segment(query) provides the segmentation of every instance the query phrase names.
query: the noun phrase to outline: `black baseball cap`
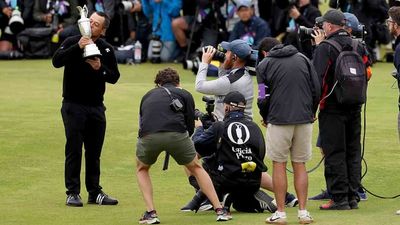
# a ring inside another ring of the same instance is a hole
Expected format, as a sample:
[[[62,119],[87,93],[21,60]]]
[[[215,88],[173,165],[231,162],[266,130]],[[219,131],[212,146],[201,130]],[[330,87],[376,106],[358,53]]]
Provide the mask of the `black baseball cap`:
[[[346,21],[345,16],[340,10],[332,9],[330,10],[328,10],[322,17],[322,22],[326,22],[337,25],[341,26],[345,25]]]
[[[229,105],[241,108],[245,108],[246,101],[244,96],[239,92],[238,91],[234,91],[229,93],[225,96],[225,97],[223,101],[225,104],[229,104]]]

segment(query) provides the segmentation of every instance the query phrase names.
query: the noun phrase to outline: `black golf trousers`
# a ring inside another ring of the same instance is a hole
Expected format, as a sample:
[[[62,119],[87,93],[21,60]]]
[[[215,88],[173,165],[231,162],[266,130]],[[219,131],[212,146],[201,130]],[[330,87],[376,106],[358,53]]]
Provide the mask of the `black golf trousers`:
[[[66,140],[65,151],[65,183],[67,190],[67,194],[80,194],[80,176],[82,157],[82,148],[84,145],[85,151],[85,178],[86,188],[89,194],[95,195],[100,192],[101,188],[99,184],[100,172],[100,157],[105,134],[106,125],[105,108],[104,106],[90,106],[67,102],[63,102],[61,112],[65,129]]]

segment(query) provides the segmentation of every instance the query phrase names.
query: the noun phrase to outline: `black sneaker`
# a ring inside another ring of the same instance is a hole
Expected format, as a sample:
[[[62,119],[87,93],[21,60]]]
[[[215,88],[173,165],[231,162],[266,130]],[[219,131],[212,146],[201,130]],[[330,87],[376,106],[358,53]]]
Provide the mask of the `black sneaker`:
[[[107,205],[116,205],[118,204],[118,200],[109,196],[103,192],[101,192],[97,195],[91,195],[89,194],[88,200],[88,204],[92,204]]]
[[[310,200],[330,200],[332,197],[328,192],[327,190],[321,190],[321,193],[307,199]]]
[[[189,212],[190,211],[195,211],[197,213],[198,209],[199,210],[201,203],[207,199],[207,197],[203,194],[201,190],[196,193],[191,201],[183,207],[182,206],[181,211]]]
[[[201,203],[198,211],[203,212],[201,211],[206,211],[214,209],[213,208],[213,207],[211,203],[207,198],[206,200]]]
[[[186,205],[181,208],[181,211],[186,212],[195,211],[196,213],[199,209],[200,207],[200,203],[199,205],[198,201],[192,199],[191,201],[186,204]]]
[[[221,221],[227,221],[232,219],[232,216],[230,212],[225,208],[217,208],[215,211],[217,215],[217,217],[216,221],[220,222]]]
[[[286,193],[285,206],[288,207],[296,207],[298,203],[298,200],[295,195],[294,195],[290,193]]]
[[[66,201],[66,205],[69,206],[78,207],[82,207],[83,205],[81,198],[79,194],[69,194],[67,197]]]
[[[274,199],[262,190],[258,190],[254,195],[255,199],[259,202],[260,206],[260,208],[264,210],[268,210],[269,212],[274,213],[277,209],[277,208],[273,202]]]

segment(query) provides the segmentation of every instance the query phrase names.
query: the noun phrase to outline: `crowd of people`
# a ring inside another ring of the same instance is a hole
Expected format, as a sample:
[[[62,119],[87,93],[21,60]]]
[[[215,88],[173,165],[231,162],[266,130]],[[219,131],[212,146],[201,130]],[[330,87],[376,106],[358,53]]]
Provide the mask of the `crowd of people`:
[[[219,50],[210,45],[202,48],[201,61],[196,75],[195,90],[204,94],[214,95],[215,107],[205,121],[203,116],[196,116],[193,97],[189,92],[181,88],[178,72],[169,68],[158,71],[154,81],[156,87],[144,95],[140,103],[139,131],[136,148],[137,166],[137,180],[147,209],[139,220],[140,224],[156,224],[161,223],[154,205],[151,180],[149,171],[161,152],[165,151],[186,168],[190,183],[196,190],[195,196],[181,211],[196,211],[202,208],[213,208],[217,215],[217,221],[227,221],[232,219],[230,207],[242,212],[262,212],[266,210],[273,214],[265,220],[269,224],[287,224],[287,216],[284,208],[298,206],[297,216],[300,224],[309,224],[315,222],[307,209],[308,179],[305,164],[311,157],[313,123],[318,118],[319,131],[318,144],[325,157],[325,179],[329,201],[320,206],[320,210],[354,210],[359,208],[361,181],[361,106],[366,102],[366,88],[371,75],[372,56],[364,42],[352,34],[359,30],[360,25],[355,15],[332,9],[315,19],[318,24],[310,35],[313,43],[312,60],[292,44],[282,44],[277,38],[267,37],[257,40],[258,58],[259,63],[255,66],[258,86],[257,104],[262,118],[261,124],[267,129],[266,141],[259,127],[252,119],[254,111],[252,104],[255,97],[252,82],[247,65],[253,50],[248,38],[221,42]],[[89,16],[91,36],[77,35],[66,38],[53,56],[53,65],[57,68],[64,67],[62,114],[66,135],[65,156],[65,184],[67,191],[66,206],[83,207],[80,195],[80,179],[82,148],[85,147],[86,174],[85,181],[89,204],[118,205],[118,200],[106,194],[100,185],[100,157],[105,134],[106,122],[103,98],[106,83],[116,84],[120,76],[113,47],[102,38],[112,22],[108,13],[97,11]],[[391,7],[388,13],[387,25],[397,44],[400,34],[400,7]],[[224,55],[217,79],[207,80],[210,63],[218,52]],[[297,197],[287,192],[286,166],[289,159],[294,170],[294,186]],[[268,175],[264,159],[265,155],[273,162],[272,177]],[[397,72],[399,69],[399,45],[395,47],[394,62]],[[99,52],[94,55],[86,55],[86,49],[95,45]],[[261,189],[274,192],[274,199]],[[399,71],[394,75],[400,84]],[[240,5],[239,11],[251,5]],[[400,136],[400,116],[399,112],[399,140]],[[155,29],[162,27],[160,21]],[[203,166],[198,159],[203,157]]]
[[[312,40],[309,36],[305,37],[299,37],[298,32],[301,27],[312,28],[315,24],[315,19],[321,15],[318,0],[285,0],[281,1],[265,0],[196,0],[194,5],[192,0],[176,0],[170,1],[154,0],[16,0],[0,0],[0,58],[6,59],[21,58],[43,58],[50,57],[66,37],[80,34],[77,24],[79,16],[76,6],[88,5],[89,15],[93,12],[103,12],[110,17],[111,26],[105,35],[106,40],[115,47],[126,46],[132,46],[137,41],[141,42],[142,54],[141,61],[154,58],[154,52],[158,52],[152,62],[180,62],[193,57],[199,47],[210,45],[216,47],[220,42],[242,39],[256,49],[261,39],[265,37],[275,37],[283,43],[292,45],[308,57],[312,58]],[[374,1],[370,0],[356,1],[340,0],[329,0],[329,6],[354,14],[365,27],[366,34],[364,40],[373,62],[377,59],[379,53],[377,46],[390,43],[391,38],[385,25],[385,21],[389,4],[384,0]],[[117,53],[118,62],[129,62],[128,57],[132,58],[132,54]],[[390,1],[391,6],[397,1]]]
[[[219,1],[198,1],[198,5],[188,4],[183,17],[179,17],[182,1],[145,0],[125,2],[129,13],[137,13],[133,19],[137,26],[128,32],[128,41],[138,41],[145,21],[154,39],[163,42],[159,56],[163,61],[170,61],[183,54],[186,58],[195,40],[187,40],[187,32],[201,32],[201,61],[196,75],[195,90],[201,93],[214,96],[215,107],[207,118],[211,120],[211,125],[195,112],[195,103],[191,93],[181,88],[178,71],[168,68],[158,71],[154,81],[156,87],[144,95],[140,103],[140,112],[138,138],[136,147],[137,181],[147,208],[138,223],[145,224],[161,223],[154,205],[151,179],[149,171],[161,152],[165,151],[186,169],[190,183],[196,190],[196,194],[182,211],[196,211],[208,203],[215,210],[218,222],[231,220],[230,206],[242,212],[262,212],[266,210],[273,214],[266,219],[267,224],[287,224],[286,207],[298,206],[297,218],[302,225],[315,221],[307,209],[308,179],[305,164],[311,158],[313,122],[318,118],[319,134],[317,145],[325,155],[324,173],[329,201],[320,206],[320,210],[354,210],[359,208],[361,181],[361,106],[366,102],[366,90],[374,57],[366,38],[358,38],[354,33],[360,31],[362,17],[343,12],[356,6],[354,1],[339,2],[343,10],[331,9],[322,16],[314,2],[301,0],[285,5],[288,25],[283,38],[268,37],[281,29],[274,23],[255,16],[256,7],[266,3],[260,0],[255,4],[248,0],[234,1],[238,20],[229,16],[232,8]],[[62,114],[65,131],[65,168],[66,206],[83,207],[80,195],[80,175],[83,146],[85,150],[85,181],[89,204],[118,205],[118,200],[106,194],[100,185],[100,159],[106,128],[105,108],[103,101],[106,83],[116,84],[120,76],[114,46],[106,41],[116,15],[114,1],[83,1],[93,13],[89,17],[91,36],[81,35],[74,21],[78,17],[71,7],[82,5],[81,1],[34,1],[32,15],[33,27],[51,27],[62,40],[52,59],[53,67],[64,67]],[[400,84],[400,7],[393,6],[385,14],[388,32],[396,38],[394,61],[396,72],[394,76]],[[13,15],[21,9],[23,17],[28,16],[28,5],[21,1],[0,1],[3,15]],[[5,33],[0,42],[0,48],[10,52],[19,34],[5,30],[16,30],[2,16]],[[252,80],[247,66],[255,47],[258,51],[258,63],[255,67],[259,94],[255,99]],[[210,64],[216,54],[223,54],[217,79],[207,80]],[[294,186],[297,198],[287,191],[286,165],[289,159],[294,170]],[[261,124],[267,129],[265,141],[260,128],[252,119],[256,110],[251,107],[256,100],[262,120]],[[312,28],[307,42],[298,42],[297,31],[301,26]],[[272,162],[272,177],[268,174],[264,160],[265,154]],[[89,47],[98,51],[95,55],[82,54]],[[274,199],[265,193],[262,189],[274,192]],[[149,50],[148,57],[154,57],[154,50]],[[400,140],[400,112],[398,122]],[[220,38],[224,38],[220,45],[217,49]],[[198,159],[203,157],[203,166]],[[54,20],[60,21],[54,26]]]

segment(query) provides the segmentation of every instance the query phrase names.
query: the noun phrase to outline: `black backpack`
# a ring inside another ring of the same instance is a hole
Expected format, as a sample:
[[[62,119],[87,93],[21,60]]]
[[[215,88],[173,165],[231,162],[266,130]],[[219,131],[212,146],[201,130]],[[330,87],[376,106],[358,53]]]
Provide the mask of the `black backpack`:
[[[343,48],[339,43],[334,40],[324,40],[323,42],[329,43],[340,53],[336,59],[334,77],[335,83],[333,89],[338,103],[345,105],[359,105],[365,103],[366,99],[367,81],[366,66],[363,61],[362,57],[358,54],[357,49],[359,42],[356,40],[352,40],[352,50],[343,49]]]

